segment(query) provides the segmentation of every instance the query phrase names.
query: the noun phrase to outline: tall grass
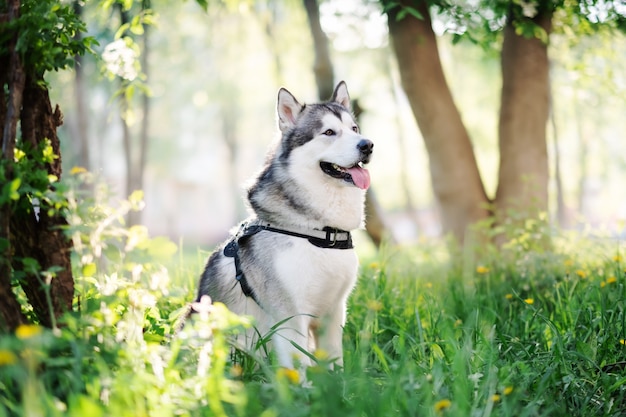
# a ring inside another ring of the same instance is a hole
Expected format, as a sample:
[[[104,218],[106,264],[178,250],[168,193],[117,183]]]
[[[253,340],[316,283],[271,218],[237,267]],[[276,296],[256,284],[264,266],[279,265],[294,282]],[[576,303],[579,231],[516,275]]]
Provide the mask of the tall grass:
[[[128,230],[112,220],[103,228],[97,227],[118,212],[105,210],[73,229],[75,239],[80,239],[75,261],[79,292],[76,311],[64,318],[65,326],[54,330],[28,325],[0,338],[0,416],[395,416],[617,416],[626,414],[626,338],[624,249],[618,241],[573,235],[554,236],[551,250],[528,246],[528,241],[516,240],[498,250],[482,246],[451,255],[441,244],[425,242],[411,247],[389,249],[364,257],[357,287],[350,299],[349,313],[344,332],[344,370],[329,372],[324,352],[317,352],[318,365],[308,369],[306,382],[295,372],[279,368],[272,358],[262,359],[262,350],[232,355],[229,340],[252,322],[231,314],[221,305],[201,305],[202,314],[175,337],[174,326],[193,296],[205,253],[173,256],[172,243],[150,238],[144,230]],[[169,258],[167,270],[160,264]]]

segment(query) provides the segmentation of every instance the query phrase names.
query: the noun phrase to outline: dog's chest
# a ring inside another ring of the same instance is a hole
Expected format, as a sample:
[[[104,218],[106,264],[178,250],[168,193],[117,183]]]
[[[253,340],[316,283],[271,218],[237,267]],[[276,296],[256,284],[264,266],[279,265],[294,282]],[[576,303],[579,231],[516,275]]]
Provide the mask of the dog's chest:
[[[281,253],[276,259],[275,270],[279,276],[283,287],[290,295],[294,303],[307,308],[307,313],[316,314],[323,313],[345,299],[356,283],[358,261],[354,249],[333,249],[316,247],[301,239],[294,239],[293,245]]]

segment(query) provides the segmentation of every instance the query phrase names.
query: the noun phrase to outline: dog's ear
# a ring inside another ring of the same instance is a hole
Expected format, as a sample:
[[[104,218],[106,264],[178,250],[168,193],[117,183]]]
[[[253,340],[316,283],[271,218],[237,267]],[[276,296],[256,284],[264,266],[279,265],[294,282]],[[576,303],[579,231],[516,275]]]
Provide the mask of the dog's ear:
[[[345,107],[346,109],[351,110],[351,106],[350,97],[348,92],[346,83],[342,80],[336,87],[332,96],[331,101],[337,102]]]
[[[286,130],[294,126],[297,118],[303,107],[291,93],[283,87],[278,91],[277,109],[279,129],[284,132]]]

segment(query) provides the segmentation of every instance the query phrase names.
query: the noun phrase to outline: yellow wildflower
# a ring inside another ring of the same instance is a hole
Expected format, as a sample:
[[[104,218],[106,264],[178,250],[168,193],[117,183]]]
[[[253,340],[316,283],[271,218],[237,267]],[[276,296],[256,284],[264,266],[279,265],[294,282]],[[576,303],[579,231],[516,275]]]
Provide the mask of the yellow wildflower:
[[[506,299],[508,300],[512,300],[513,298],[513,294],[509,293],[508,292],[505,296]]]
[[[613,261],[617,262],[621,262],[623,259],[621,255],[619,254],[618,254],[613,257]]]
[[[15,354],[11,351],[7,350],[0,350],[0,366],[13,364],[17,362],[17,358]]]
[[[529,304],[527,305],[532,305],[534,303],[534,299],[532,298],[528,298],[524,300],[524,303]]]
[[[380,264],[377,262],[372,262],[372,264],[371,262],[369,266],[370,268],[371,269],[378,269],[380,268]]]
[[[624,339],[620,339],[620,344],[625,345],[626,345],[626,340]]]
[[[512,386],[506,386],[503,391],[503,394],[506,396],[510,395],[513,391],[514,390]]]
[[[566,261],[565,259],[564,265],[567,266],[572,266],[574,263],[575,262],[571,259],[567,259]]]
[[[70,174],[73,175],[87,172],[86,168],[78,166],[71,167]]]
[[[581,279],[585,279],[587,277],[587,273],[583,270],[579,269],[575,271],[576,275],[578,275]]]
[[[600,284],[600,287],[603,288],[606,286],[606,281],[602,281]]]
[[[314,357],[318,360],[327,360],[329,357],[329,355],[327,351],[323,349],[319,348],[317,348],[314,352]]]
[[[477,266],[476,271],[478,274],[485,274],[489,272],[490,270],[489,268],[481,265],[479,266]]]
[[[379,311],[383,308],[383,304],[380,301],[376,300],[368,300],[366,304],[368,310],[375,311],[375,312]]]
[[[292,383],[293,384],[298,384],[300,380],[300,377],[298,371],[294,369],[286,368],[279,368],[277,372],[277,375],[279,379],[285,379]]]
[[[440,412],[449,408],[452,404],[450,400],[446,399],[443,399],[435,403],[434,407],[436,412]]]
[[[615,276],[611,276],[607,278],[606,283],[609,284],[613,284],[617,282],[617,278]]]
[[[42,327],[35,325],[29,324],[19,325],[15,332],[16,336],[20,339],[25,340],[23,339],[28,339],[38,335],[42,332]]]
[[[494,403],[496,403],[500,401],[501,400],[501,396],[497,394],[493,394],[491,398]]]
[[[242,366],[238,364],[234,364],[230,370],[230,372],[231,376],[236,378],[241,376],[243,374],[243,370]]]
[[[431,282],[427,282],[425,285],[425,287],[429,289],[433,287],[432,283]]]

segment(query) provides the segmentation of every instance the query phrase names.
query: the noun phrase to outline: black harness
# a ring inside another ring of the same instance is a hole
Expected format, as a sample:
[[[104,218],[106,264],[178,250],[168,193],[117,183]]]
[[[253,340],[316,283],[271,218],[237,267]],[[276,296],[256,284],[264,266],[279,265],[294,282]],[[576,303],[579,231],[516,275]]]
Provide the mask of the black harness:
[[[224,256],[234,258],[235,270],[235,279],[240,284],[242,291],[246,297],[252,298],[256,303],[260,305],[253,290],[248,283],[244,272],[241,266],[241,260],[239,254],[239,248],[244,245],[250,237],[262,231],[268,231],[306,239],[312,244],[317,247],[329,249],[353,249],[353,244],[350,232],[335,228],[325,227],[321,230],[317,229],[309,230],[306,234],[299,231],[285,228],[277,228],[268,223],[264,223],[259,221],[246,221],[241,224],[239,230],[224,247],[223,252]]]

